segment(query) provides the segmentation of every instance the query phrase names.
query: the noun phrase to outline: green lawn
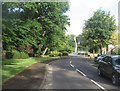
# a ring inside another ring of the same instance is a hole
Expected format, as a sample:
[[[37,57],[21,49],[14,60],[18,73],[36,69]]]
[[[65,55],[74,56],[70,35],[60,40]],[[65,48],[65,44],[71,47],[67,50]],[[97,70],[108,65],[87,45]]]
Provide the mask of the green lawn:
[[[3,60],[2,66],[3,64],[2,69],[3,70],[0,70],[1,71],[3,72],[1,72],[0,73],[2,73],[2,77],[3,81],[4,82],[11,78],[12,77],[13,77],[17,74],[21,72],[28,67],[33,64],[38,62],[42,62],[53,58],[51,57],[30,57],[32,58],[24,59],[15,59]]]

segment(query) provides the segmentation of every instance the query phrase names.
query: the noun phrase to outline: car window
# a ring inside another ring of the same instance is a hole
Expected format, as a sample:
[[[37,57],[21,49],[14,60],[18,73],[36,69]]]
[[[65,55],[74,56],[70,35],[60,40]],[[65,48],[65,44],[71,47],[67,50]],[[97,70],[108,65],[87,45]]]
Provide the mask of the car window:
[[[106,62],[112,62],[112,58],[108,56],[107,56],[103,58],[103,61]]]
[[[115,60],[115,65],[120,65],[120,58],[119,58]]]
[[[104,57],[106,55],[101,55],[101,57]]]
[[[104,57],[103,60],[104,62],[106,59],[106,57]]]
[[[112,62],[112,58],[110,57],[109,56],[107,62],[113,63]]]

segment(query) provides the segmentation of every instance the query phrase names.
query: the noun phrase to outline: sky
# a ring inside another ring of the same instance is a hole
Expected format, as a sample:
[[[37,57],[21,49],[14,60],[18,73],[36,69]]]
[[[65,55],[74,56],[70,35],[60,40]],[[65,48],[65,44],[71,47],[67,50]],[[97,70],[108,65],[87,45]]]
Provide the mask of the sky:
[[[70,27],[67,27],[67,32],[68,30],[67,34],[73,34],[77,36],[78,35],[82,33],[83,25],[84,27],[85,20],[89,19],[94,13],[96,11],[99,9],[101,9],[107,12],[109,12],[109,10],[112,16],[114,15],[114,16],[116,20],[116,25],[118,25],[118,3],[120,0],[69,0],[70,4],[70,9],[66,14],[69,16],[70,20],[70,25],[71,23]]]

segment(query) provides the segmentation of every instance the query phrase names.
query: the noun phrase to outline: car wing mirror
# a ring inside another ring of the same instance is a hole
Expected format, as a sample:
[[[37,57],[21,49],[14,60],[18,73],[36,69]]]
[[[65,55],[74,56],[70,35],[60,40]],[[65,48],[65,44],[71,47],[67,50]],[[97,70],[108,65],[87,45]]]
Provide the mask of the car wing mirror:
[[[111,62],[109,62],[107,63],[111,65]]]
[[[103,61],[101,60],[100,58],[99,62]]]

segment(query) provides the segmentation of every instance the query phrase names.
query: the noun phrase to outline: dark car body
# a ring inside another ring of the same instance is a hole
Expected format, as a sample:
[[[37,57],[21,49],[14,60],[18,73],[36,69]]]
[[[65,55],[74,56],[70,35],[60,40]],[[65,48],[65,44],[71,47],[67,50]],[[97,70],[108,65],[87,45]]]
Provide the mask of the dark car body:
[[[98,64],[98,74],[99,76],[104,75],[111,78],[112,79],[112,83],[117,85],[120,81],[120,55],[115,55],[117,56],[106,56],[99,61]]]

